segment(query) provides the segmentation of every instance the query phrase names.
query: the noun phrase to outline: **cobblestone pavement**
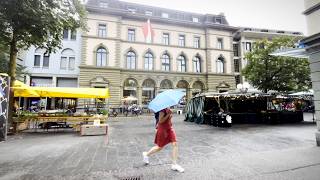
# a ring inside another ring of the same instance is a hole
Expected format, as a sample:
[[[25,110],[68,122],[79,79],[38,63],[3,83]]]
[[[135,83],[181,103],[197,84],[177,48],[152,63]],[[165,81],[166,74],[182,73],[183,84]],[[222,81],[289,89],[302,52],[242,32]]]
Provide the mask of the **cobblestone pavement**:
[[[186,173],[178,173],[170,170],[170,155],[171,149],[170,145],[150,159],[150,165],[146,166],[142,163],[141,152],[145,151],[152,147],[155,133],[153,116],[147,116],[109,118],[109,136],[87,136],[81,137],[72,131],[52,132],[22,133],[14,136],[10,136],[8,141],[0,143],[0,179],[107,179],[122,179],[128,177],[141,177],[141,179],[200,179],[204,180],[208,179],[303,179],[320,179],[320,148],[315,147],[315,136],[316,124],[308,122],[294,124],[274,125],[236,125],[231,128],[224,129],[205,125],[199,125],[183,121],[183,116],[175,115],[174,120],[174,125],[177,134],[180,154],[179,163],[186,169]]]

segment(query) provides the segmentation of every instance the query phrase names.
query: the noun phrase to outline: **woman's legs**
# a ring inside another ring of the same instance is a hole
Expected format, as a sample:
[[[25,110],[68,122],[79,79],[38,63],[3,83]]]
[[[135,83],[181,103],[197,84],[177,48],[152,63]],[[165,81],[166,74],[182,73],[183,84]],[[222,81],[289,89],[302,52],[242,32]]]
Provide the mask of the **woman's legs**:
[[[152,147],[146,154],[148,156],[149,156],[161,150],[162,148],[156,145],[157,146]]]
[[[161,150],[162,148],[163,147],[156,146],[152,147],[148,152],[144,152],[142,153],[143,157],[143,160],[145,164],[149,164],[149,156]]]
[[[172,142],[173,149],[172,152],[172,164],[177,164],[178,152],[178,147],[176,142]]]
[[[178,152],[178,147],[176,142],[173,142],[172,144],[173,148],[172,155],[172,164],[171,169],[175,171],[182,172],[184,172],[184,168],[183,168],[179,165],[177,164]]]

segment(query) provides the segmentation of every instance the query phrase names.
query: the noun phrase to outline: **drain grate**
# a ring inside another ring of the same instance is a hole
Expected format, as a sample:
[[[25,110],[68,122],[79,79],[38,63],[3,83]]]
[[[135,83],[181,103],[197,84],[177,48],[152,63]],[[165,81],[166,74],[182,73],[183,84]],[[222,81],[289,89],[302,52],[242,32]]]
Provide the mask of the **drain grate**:
[[[125,177],[119,177],[118,176],[119,180],[143,180],[142,176],[129,176]]]

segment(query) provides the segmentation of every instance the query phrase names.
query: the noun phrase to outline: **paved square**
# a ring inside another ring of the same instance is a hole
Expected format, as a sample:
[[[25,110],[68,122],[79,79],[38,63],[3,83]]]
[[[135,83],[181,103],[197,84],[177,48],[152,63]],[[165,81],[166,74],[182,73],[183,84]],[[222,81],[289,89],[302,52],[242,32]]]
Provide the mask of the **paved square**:
[[[132,176],[139,176],[145,179],[226,179],[317,179],[320,174],[320,149],[315,146],[314,134],[317,125],[309,122],[295,124],[273,125],[236,125],[231,128],[224,129],[205,125],[199,125],[183,121],[183,116],[175,115],[173,121],[177,134],[180,154],[179,163],[186,169],[186,173],[178,173],[170,170],[170,155],[171,149],[170,144],[161,152],[151,157],[149,166],[145,166],[142,162],[141,152],[148,150],[153,144],[155,130],[153,116],[125,117],[109,118],[109,136],[87,136],[81,137],[77,134],[67,130],[55,133],[51,132],[23,133],[14,136],[10,136],[8,141],[0,143],[0,179],[113,179],[119,179]]]

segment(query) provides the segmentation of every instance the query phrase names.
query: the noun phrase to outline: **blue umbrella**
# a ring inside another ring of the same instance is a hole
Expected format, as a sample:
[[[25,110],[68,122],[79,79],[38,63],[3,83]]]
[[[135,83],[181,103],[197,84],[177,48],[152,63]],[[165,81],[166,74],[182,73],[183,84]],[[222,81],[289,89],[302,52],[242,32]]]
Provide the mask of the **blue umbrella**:
[[[177,104],[178,104],[181,99],[185,94],[186,93],[180,90],[167,90],[163,92],[158,94],[149,104],[148,108],[155,112],[157,112],[168,107],[173,106]]]

